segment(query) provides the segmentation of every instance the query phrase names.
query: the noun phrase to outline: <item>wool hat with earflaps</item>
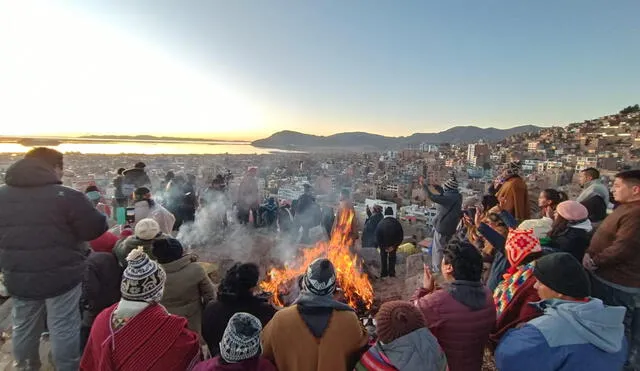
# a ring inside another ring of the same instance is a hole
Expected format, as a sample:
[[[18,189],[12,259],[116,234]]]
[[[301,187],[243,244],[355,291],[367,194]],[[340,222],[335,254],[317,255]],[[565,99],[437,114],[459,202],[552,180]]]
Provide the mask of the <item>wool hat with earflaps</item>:
[[[510,229],[505,244],[505,248],[508,260],[512,267],[516,267],[520,265],[525,258],[531,254],[535,253],[542,252],[541,244],[533,229],[524,230],[518,229]]]
[[[376,330],[379,340],[387,344],[418,329],[426,327],[424,318],[420,310],[411,303],[406,301],[391,301],[383,304],[376,315]]]
[[[512,161],[505,166],[505,170],[508,176],[509,175],[514,176],[520,174],[522,170],[522,166],[520,161]]]
[[[254,358],[261,354],[261,346],[260,339],[262,328],[260,320],[251,314],[243,312],[238,312],[231,317],[224,332],[222,339],[219,344],[220,354],[221,358],[228,363],[235,363]]]
[[[454,172],[450,172],[450,178],[446,181],[443,184],[443,189],[446,191],[457,190],[459,186]]]
[[[158,302],[162,299],[164,287],[166,280],[166,272],[154,261],[149,259],[142,247],[138,248],[130,252],[126,259],[127,261],[127,266],[123,273],[121,285],[121,295],[123,299],[131,301],[146,302],[150,303],[154,302]]]
[[[336,288],[336,276],[335,269],[331,261],[325,258],[320,258],[313,261],[309,266],[303,280],[303,287],[309,292],[318,296],[325,296],[333,294]]]
[[[589,277],[583,266],[575,257],[568,253],[560,252],[547,255],[538,259],[534,268],[533,274],[537,280],[557,293],[574,298],[585,298],[591,296],[591,286]]]

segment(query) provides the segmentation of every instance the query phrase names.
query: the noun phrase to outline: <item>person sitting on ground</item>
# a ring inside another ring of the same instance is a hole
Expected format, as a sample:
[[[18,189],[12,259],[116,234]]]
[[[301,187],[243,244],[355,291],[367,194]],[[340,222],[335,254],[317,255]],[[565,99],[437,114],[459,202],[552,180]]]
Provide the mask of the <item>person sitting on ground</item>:
[[[606,218],[609,198],[609,189],[602,182],[600,178],[600,172],[594,168],[588,168],[581,171],[580,174],[579,182],[583,190],[576,199],[576,201],[582,203],[588,210],[589,218],[592,223],[599,223]]]
[[[427,326],[436,338],[445,351],[451,371],[480,370],[482,363],[484,350],[496,320],[496,312],[492,292],[481,284],[482,267],[482,257],[479,251],[468,242],[453,241],[445,248],[441,269],[445,282],[441,290],[435,290],[435,280],[432,275],[429,267],[425,266],[423,287],[419,288],[412,299],[417,308],[421,310]]]
[[[600,299],[590,298],[590,285],[589,278],[580,263],[569,253],[554,253],[541,258],[537,262],[533,272],[536,282],[535,287],[542,301],[535,304],[545,313],[541,316],[532,320],[522,327],[508,332],[501,340],[495,355],[497,369],[504,371],[560,371],[589,370],[598,371],[621,370],[626,360],[627,350],[623,321],[625,314],[625,307],[606,307]]]
[[[588,218],[588,211],[586,207],[579,202],[570,200],[560,203],[556,209],[555,218],[552,229],[549,234],[552,242],[548,245],[556,252],[567,252],[572,254],[578,261],[582,261],[586,250],[589,245],[592,228],[590,220]]]
[[[336,286],[336,274],[333,264],[327,259],[320,258],[310,264],[303,278],[303,290],[292,306],[283,309],[277,312],[263,330],[264,356],[274,361],[279,371],[314,371],[321,370],[344,371],[351,370],[359,358],[368,341],[368,334],[352,308],[333,299]]]
[[[134,195],[135,219],[136,223],[143,219],[150,218],[155,220],[159,225],[162,232],[166,234],[171,234],[176,220],[175,216],[161,205],[153,200],[149,188],[143,187],[135,190]]]
[[[253,263],[235,263],[228,271],[218,287],[217,301],[209,302],[204,311],[202,323],[202,336],[208,346],[211,356],[220,355],[219,344],[229,320],[235,313],[242,312],[249,313],[257,317],[264,327],[277,311],[265,298],[254,295],[259,279],[259,267]]]
[[[142,246],[145,252],[151,259],[156,260],[156,259],[152,252],[152,245],[154,240],[170,238],[170,235],[164,234],[161,232],[160,227],[155,220],[149,218],[139,221],[136,225],[134,231],[134,235],[119,240],[113,248],[113,252],[117,258],[122,268],[126,267],[126,258],[130,252],[141,246]]]
[[[379,247],[377,242],[376,235],[376,229],[378,225],[384,218],[382,207],[379,205],[374,205],[370,215],[367,219],[364,226],[362,233],[362,247],[367,248],[375,248]]]
[[[220,350],[220,354],[206,361],[200,363],[195,367],[193,371],[277,371],[272,362],[266,358],[261,356],[262,350],[260,339],[262,329],[262,325],[260,320],[251,314],[243,312],[237,312],[229,320],[219,345]]]
[[[144,253],[143,248],[138,248],[127,256],[128,265],[124,272],[121,287],[121,300],[100,313],[95,321],[80,364],[80,371],[109,370],[132,371],[171,370],[190,370],[200,359],[200,352],[198,335],[187,328],[188,323],[185,318],[169,314],[164,307],[158,304],[162,298],[166,276],[164,270]]]
[[[493,295],[497,317],[496,324],[490,336],[490,345],[493,349],[507,331],[542,314],[541,312],[529,304],[540,300],[534,286],[536,281],[532,274],[535,262],[542,254],[542,249],[538,239],[532,230],[521,230],[517,229],[510,231],[505,244],[505,248],[510,267],[508,268],[503,280],[494,291]]]
[[[172,314],[184,317],[188,320],[189,329],[200,334],[202,326],[202,313],[204,306],[215,299],[215,288],[201,265],[197,263],[198,257],[192,254],[184,254],[183,245],[177,240],[171,237],[154,240],[152,244],[152,252],[167,275],[163,297],[160,303]]]
[[[401,224],[394,215],[393,209],[390,207],[386,207],[383,220],[378,223],[375,233],[378,246],[380,251],[381,261],[381,278],[390,277],[395,277],[396,273],[395,269],[396,263],[396,254],[398,247],[402,242],[404,238],[404,232]]]
[[[101,311],[118,302],[121,297],[120,291],[123,269],[119,264],[115,255],[111,252],[92,252],[87,259],[87,266],[84,277],[82,288],[82,296],[80,301],[82,313],[82,325],[80,333],[81,339],[81,352],[85,348],[90,332],[92,326],[95,319]]]
[[[392,301],[382,304],[376,316],[376,332],[378,336],[377,342],[365,353],[355,367],[353,371],[375,371],[392,370],[415,371],[441,371],[448,370],[446,357],[434,335],[426,328],[426,324],[421,312],[409,302],[403,301]]]

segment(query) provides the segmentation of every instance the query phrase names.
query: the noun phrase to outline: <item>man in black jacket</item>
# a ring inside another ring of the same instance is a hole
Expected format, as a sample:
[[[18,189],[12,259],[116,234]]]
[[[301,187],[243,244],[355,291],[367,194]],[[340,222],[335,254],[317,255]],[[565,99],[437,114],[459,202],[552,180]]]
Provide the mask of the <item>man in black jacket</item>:
[[[11,165],[4,176],[6,184],[0,188],[0,267],[4,275],[6,288],[14,300],[12,309],[13,327],[13,351],[17,369],[39,369],[40,362],[38,341],[44,326],[44,317],[46,313],[54,362],[57,371],[78,370],[80,357],[79,335],[81,323],[79,305],[86,256],[90,250],[86,242],[97,238],[107,230],[107,221],[105,215],[96,210],[83,193],[61,185],[63,170],[63,154],[49,148],[36,148],[27,153],[24,158]]]
[[[404,232],[401,224],[394,215],[393,209],[390,206],[385,209],[385,215],[383,220],[378,223],[376,230],[376,237],[378,246],[380,250],[381,260],[381,278],[384,278],[388,276],[395,277],[396,253],[398,247],[402,242],[404,238]]]

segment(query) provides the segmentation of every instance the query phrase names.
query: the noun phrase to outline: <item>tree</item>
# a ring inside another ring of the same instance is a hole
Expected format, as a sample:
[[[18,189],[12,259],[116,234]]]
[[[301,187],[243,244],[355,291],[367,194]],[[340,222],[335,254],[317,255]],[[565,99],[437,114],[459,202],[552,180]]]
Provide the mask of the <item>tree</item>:
[[[638,104],[634,104],[636,105],[626,107],[620,111],[620,114],[628,114],[636,112],[640,112],[640,105]]]

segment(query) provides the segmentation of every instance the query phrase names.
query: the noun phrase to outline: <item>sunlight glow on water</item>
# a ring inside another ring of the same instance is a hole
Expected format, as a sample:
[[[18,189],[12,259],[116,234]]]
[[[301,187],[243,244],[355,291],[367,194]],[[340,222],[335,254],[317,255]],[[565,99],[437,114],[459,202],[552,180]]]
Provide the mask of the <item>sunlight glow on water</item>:
[[[278,150],[254,147],[249,144],[204,144],[182,143],[143,143],[133,142],[129,143],[117,142],[111,143],[64,143],[57,146],[50,146],[53,148],[64,153],[69,152],[78,152],[86,154],[121,154],[125,153],[138,154],[247,154],[267,154],[271,152],[278,152]],[[28,151],[33,147],[28,147],[13,143],[0,143],[0,153],[23,153]]]

